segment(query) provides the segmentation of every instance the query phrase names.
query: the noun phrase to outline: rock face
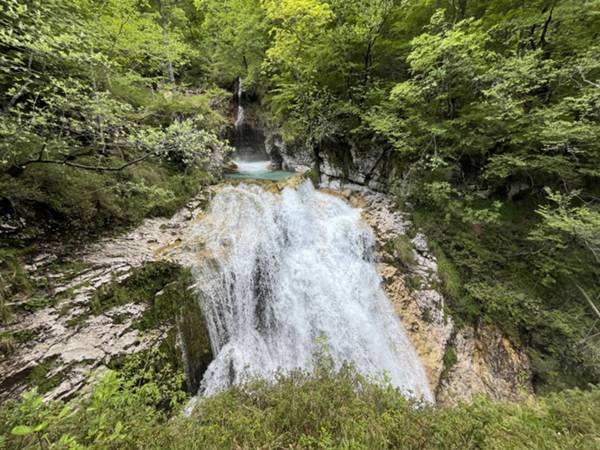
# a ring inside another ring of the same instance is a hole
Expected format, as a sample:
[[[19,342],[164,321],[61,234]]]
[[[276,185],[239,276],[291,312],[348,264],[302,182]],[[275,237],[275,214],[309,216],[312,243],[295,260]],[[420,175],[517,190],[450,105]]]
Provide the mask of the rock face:
[[[517,400],[531,393],[530,379],[531,373],[529,362],[524,354],[516,350],[512,344],[495,327],[482,324],[476,327],[466,327],[457,334],[454,340],[454,347],[458,361],[449,371],[447,376],[438,387],[438,401],[444,404],[453,405],[463,401],[468,401],[474,393],[484,393],[490,398],[496,400]]]
[[[95,290],[113,281],[126,279],[134,268],[148,262],[167,258],[186,266],[191,265],[190,254],[182,237],[188,234],[198,218],[203,216],[202,206],[208,198],[197,198],[171,219],[150,219],[138,228],[119,237],[104,240],[86,247],[79,259],[85,265],[73,274],[51,273],[48,268],[54,258],[51,252],[39,256],[28,269],[33,274],[53,280],[57,303],[30,313],[20,315],[3,331],[25,337],[17,346],[14,353],[0,360],[0,399],[15,397],[28,388],[30,375],[42,366],[47,380],[56,380],[46,394],[46,398],[68,398],[88,384],[93,373],[104,368],[113,358],[155,347],[165,336],[167,329],[141,333],[131,326],[144,312],[144,305],[132,303],[110,309],[99,315],[80,319]],[[444,309],[444,297],[435,289],[439,285],[437,261],[430,251],[424,236],[418,234],[410,240],[406,235],[411,226],[409,217],[397,209],[392,197],[358,185],[346,185],[344,191],[323,189],[344,198],[353,206],[362,209],[364,219],[376,232],[378,267],[386,293],[393,304],[425,368],[430,385],[440,404],[449,405],[468,400],[478,393],[494,399],[516,399],[531,392],[531,373],[528,358],[495,328],[484,324],[458,329]],[[212,357],[208,351],[208,335],[192,332],[201,328],[202,314],[191,304],[177,318],[178,333],[190,390],[194,391]],[[301,181],[299,177],[286,183],[290,188]],[[282,187],[273,183],[273,189],[277,191]]]
[[[494,327],[482,325],[457,329],[451,318],[444,312],[444,298],[435,288],[439,285],[437,260],[429,250],[425,236],[418,234],[411,240],[405,235],[411,224],[407,215],[400,212],[391,197],[381,193],[377,193],[360,186],[355,186],[342,192],[352,205],[362,208],[365,221],[369,223],[376,233],[380,261],[379,268],[387,295],[395,307],[426,370],[431,387],[439,404],[450,405],[469,400],[475,395],[482,394],[494,399],[515,400],[532,392],[530,367],[527,357]],[[391,243],[398,241],[409,243],[412,256],[408,265],[397,263],[403,258]]]
[[[319,155],[318,167],[321,178],[321,185],[335,189],[343,189],[345,185],[357,185],[367,187],[376,191],[385,191],[388,185],[390,170],[388,153],[383,149],[363,151],[353,146],[336,142],[331,142],[325,145]],[[267,152],[276,165],[284,170],[294,171],[303,173],[316,168],[315,155],[307,149],[287,144],[277,133],[266,132],[265,148]]]
[[[86,385],[92,373],[103,369],[114,358],[152,348],[165,338],[167,330],[156,330],[141,332],[131,326],[142,316],[146,306],[134,302],[113,308],[99,315],[86,314],[88,304],[95,291],[111,282],[125,280],[133,269],[145,263],[162,259],[166,251],[201,210],[200,206],[206,203],[206,198],[198,197],[170,219],[148,219],[138,228],[118,237],[106,239],[85,247],[77,260],[78,269],[71,273],[62,272],[49,268],[56,258],[51,250],[38,256],[26,270],[33,276],[53,283],[54,304],[32,312],[16,314],[13,320],[2,331],[21,338],[12,353],[0,359],[0,400],[16,397],[30,387],[31,375],[40,371],[49,382],[49,390],[44,396],[48,399],[68,398]],[[186,352],[192,352],[198,363],[187,368],[192,377],[198,377],[197,373],[206,363],[206,355],[198,355],[198,346],[186,345]],[[190,314],[178,324],[184,328],[187,322],[194,321],[196,316]],[[181,333],[182,346],[192,338],[188,333]]]

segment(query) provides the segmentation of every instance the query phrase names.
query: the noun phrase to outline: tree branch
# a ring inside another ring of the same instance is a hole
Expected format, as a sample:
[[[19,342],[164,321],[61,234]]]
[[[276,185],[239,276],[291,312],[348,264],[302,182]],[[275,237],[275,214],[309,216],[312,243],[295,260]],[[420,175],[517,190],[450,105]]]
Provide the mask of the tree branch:
[[[546,41],[546,37],[549,26],[552,19],[554,7],[553,6],[550,10],[549,16],[548,17],[544,24],[538,46],[541,48],[544,48],[547,42]]]
[[[577,284],[577,287],[583,295],[586,300],[596,315],[600,318],[600,311],[583,288]]]
[[[583,70],[581,67],[577,67],[577,69],[583,81],[588,84],[599,89],[600,89],[600,84],[588,80],[584,74]]]
[[[34,164],[48,164],[63,165],[80,169],[101,172],[116,172],[121,171],[128,167],[136,164],[155,154],[152,151],[151,153],[147,153],[136,159],[117,167],[93,166],[74,162],[66,160],[54,160],[37,158],[39,159],[24,161],[16,166],[23,168],[26,166]]]

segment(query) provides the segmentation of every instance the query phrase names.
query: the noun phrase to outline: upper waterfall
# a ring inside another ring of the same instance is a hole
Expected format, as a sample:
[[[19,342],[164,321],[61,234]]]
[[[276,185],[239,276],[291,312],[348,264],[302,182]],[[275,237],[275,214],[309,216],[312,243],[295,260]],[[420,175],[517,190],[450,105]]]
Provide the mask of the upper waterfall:
[[[213,199],[209,215],[197,225],[195,231],[205,244],[202,259],[198,259],[194,272],[208,326],[215,359],[208,368],[201,385],[200,394],[210,395],[253,376],[270,377],[277,371],[288,371],[298,368],[310,370],[314,365],[314,357],[320,342],[325,342],[330,355],[338,368],[344,362],[354,363],[359,372],[374,377],[387,376],[390,382],[410,397],[433,400],[424,370],[398,318],[383,291],[373,258],[375,241],[372,231],[361,218],[361,211],[353,208],[339,198],[316,191],[308,181],[296,190],[287,188],[279,196],[254,185],[225,186]]]
[[[243,105],[243,80],[240,76],[238,79],[236,95],[238,108],[237,112],[237,116],[234,125],[238,131],[244,123],[245,115],[245,111]]]

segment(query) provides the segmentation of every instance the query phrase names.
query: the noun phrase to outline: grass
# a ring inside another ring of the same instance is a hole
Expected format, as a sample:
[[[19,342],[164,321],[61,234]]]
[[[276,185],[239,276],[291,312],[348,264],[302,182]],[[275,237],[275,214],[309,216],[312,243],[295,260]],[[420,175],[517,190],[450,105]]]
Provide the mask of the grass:
[[[4,249],[0,248],[0,326],[6,323],[13,317],[13,310],[10,305],[16,296],[22,296],[31,293],[34,289],[34,285],[23,266],[22,259],[23,254],[28,250]]]
[[[405,268],[409,269],[413,267],[416,263],[414,252],[413,244],[411,242],[409,237],[405,235],[400,235],[388,244],[388,249],[389,253],[393,256],[395,261],[399,263]]]
[[[28,380],[31,386],[35,387],[37,391],[43,394],[48,392],[59,385],[63,381],[63,376],[59,373],[51,376],[50,374],[56,363],[56,359],[54,358],[46,361],[34,367],[28,376]]]
[[[16,346],[16,341],[13,335],[9,333],[3,332],[0,335],[0,355],[4,356],[8,356],[12,354],[15,350]]]
[[[439,380],[445,380],[452,369],[458,362],[458,358],[455,350],[453,345],[447,345],[443,358],[443,369]]]

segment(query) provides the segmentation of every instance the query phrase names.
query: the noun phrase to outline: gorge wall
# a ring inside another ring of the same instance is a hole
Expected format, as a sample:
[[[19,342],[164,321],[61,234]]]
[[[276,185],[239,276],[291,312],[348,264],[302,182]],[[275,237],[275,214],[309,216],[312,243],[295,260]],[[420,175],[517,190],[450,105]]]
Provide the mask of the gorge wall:
[[[347,184],[353,184],[365,187],[377,191],[385,191],[388,186],[392,168],[387,150],[383,148],[360,149],[353,145],[333,141],[324,143],[316,158],[315,153],[301,146],[286,143],[279,133],[266,129],[265,147],[275,167],[287,170],[301,172],[314,171],[319,173],[321,185],[336,188],[340,188]]]

